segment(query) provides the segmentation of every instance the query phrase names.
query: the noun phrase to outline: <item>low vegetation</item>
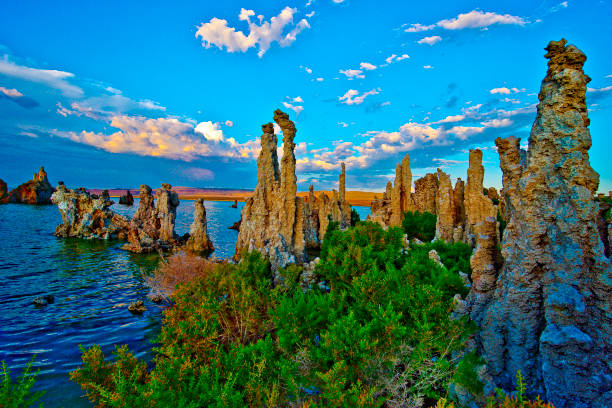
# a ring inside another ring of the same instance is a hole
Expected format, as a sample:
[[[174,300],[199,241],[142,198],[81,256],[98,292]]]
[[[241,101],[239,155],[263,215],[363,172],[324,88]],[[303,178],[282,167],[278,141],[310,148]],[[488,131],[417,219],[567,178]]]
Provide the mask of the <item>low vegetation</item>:
[[[34,406],[40,399],[44,393],[39,391],[34,392],[32,389],[35,383],[37,371],[32,372],[33,358],[24,369],[21,375],[15,381],[12,377],[9,369],[4,361],[1,362],[0,397],[0,408],[24,408]],[[39,406],[42,407],[41,403]]]
[[[435,237],[436,223],[436,215],[428,212],[415,212],[409,211],[405,213],[402,223],[402,228],[404,232],[410,240],[415,239],[419,239],[420,241],[427,242],[431,241]]]
[[[449,318],[455,293],[467,294],[458,272],[469,272],[470,249],[467,245],[436,242],[403,248],[404,231],[399,228],[383,229],[375,223],[359,222],[353,227],[341,232],[334,223],[328,230],[321,252],[321,259],[314,272],[316,282],[307,287],[301,278],[301,268],[294,265],[279,271],[282,284],[274,286],[269,264],[256,252],[247,254],[241,263],[214,263],[182,254],[173,256],[156,274],[157,288],[173,300],[165,312],[155,359],[150,366],[136,358],[125,346],[116,348],[113,358],[108,361],[97,346],[83,351],[82,366],[70,374],[98,407],[264,407],[419,407],[423,406],[454,407],[447,394],[449,382],[454,381],[469,389],[483,391],[474,371],[480,358],[462,352],[465,341],[475,328],[466,319],[454,320]],[[432,248],[437,250],[445,267],[434,264],[427,255]],[[429,222],[430,216],[416,214]]]

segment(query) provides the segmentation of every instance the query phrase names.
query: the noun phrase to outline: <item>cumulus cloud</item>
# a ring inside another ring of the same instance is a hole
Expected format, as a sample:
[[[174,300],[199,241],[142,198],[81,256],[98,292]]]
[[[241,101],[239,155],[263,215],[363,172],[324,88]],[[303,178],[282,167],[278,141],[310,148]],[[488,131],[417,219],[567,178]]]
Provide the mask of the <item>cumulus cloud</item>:
[[[84,93],[82,89],[68,82],[68,79],[74,77],[74,74],[65,71],[41,69],[29,67],[23,65],[19,65],[9,60],[8,55],[4,55],[0,60],[0,74],[28,81],[42,84],[60,91],[66,96],[73,97],[81,96]]]
[[[453,18],[441,20],[434,24],[429,25],[425,25],[418,23],[413,24],[403,31],[410,32],[419,32],[428,31],[438,27],[450,30],[459,30],[469,28],[485,28],[495,24],[512,25],[518,25],[522,26],[528,23],[526,19],[521,17],[508,14],[500,14],[493,12],[483,12],[479,10],[474,10],[467,13],[462,13]]]
[[[346,70],[340,70],[339,72],[345,75],[349,80],[357,78],[365,78],[365,74],[364,76],[362,70],[352,69],[348,69]]]
[[[21,97],[24,95],[16,89],[9,89],[4,87],[0,87],[0,93],[3,93],[5,96],[10,97]]]
[[[607,86],[609,87],[597,88],[587,88],[587,92],[592,93],[596,93],[607,92],[612,90],[612,86]]]
[[[399,56],[395,54],[393,54],[384,60],[387,62],[385,63],[390,64],[396,62],[402,61],[402,60],[410,58],[408,54],[403,54]]]
[[[428,36],[430,37],[425,37],[418,41],[416,43],[423,44],[433,45],[442,40],[442,37],[438,36]]]
[[[495,88],[490,90],[489,92],[492,94],[505,94],[518,93],[522,91],[517,88],[513,88],[502,87],[498,88]]]
[[[161,157],[191,161],[199,157],[215,157],[248,158],[256,157],[260,148],[258,140],[252,140],[245,143],[239,143],[233,138],[226,138],[217,122],[202,122],[196,125],[173,118],[162,118],[152,119],[139,116],[117,115],[110,121],[110,126],[119,130],[111,134],[87,131],[73,132],[54,131],[55,135],[67,138],[75,142],[91,145],[113,153],[132,153],[145,156]]]
[[[348,105],[358,105],[364,102],[365,98],[370,95],[375,95],[380,93],[380,88],[374,89],[363,93],[359,96],[359,91],[353,89],[349,89],[344,95],[338,98],[341,103]]]
[[[293,43],[296,39],[298,34],[310,26],[306,19],[301,19],[297,24],[293,23],[294,16],[297,12],[296,8],[286,6],[278,15],[273,17],[268,21],[264,21],[262,15],[259,24],[250,20],[255,14],[254,10],[240,9],[239,20],[247,22],[249,30],[248,35],[229,26],[227,20],[214,17],[207,23],[203,23],[199,26],[195,36],[200,37],[205,48],[216,46],[220,49],[225,48],[229,52],[245,52],[252,47],[258,47],[258,56],[262,57],[269,49],[271,44],[275,42],[284,47]],[[285,28],[291,28],[286,34]]]
[[[285,102],[283,102],[283,104],[285,107],[285,108],[293,110],[298,116],[304,109],[304,107],[303,106],[295,105],[291,103]]]
[[[372,64],[368,62],[361,62],[360,64],[360,68],[366,70],[374,70],[378,67],[377,66]]]
[[[435,123],[433,124],[451,123],[458,122],[463,120],[467,117],[464,115],[450,115],[452,116],[447,116],[447,117],[441,120],[432,123]]]

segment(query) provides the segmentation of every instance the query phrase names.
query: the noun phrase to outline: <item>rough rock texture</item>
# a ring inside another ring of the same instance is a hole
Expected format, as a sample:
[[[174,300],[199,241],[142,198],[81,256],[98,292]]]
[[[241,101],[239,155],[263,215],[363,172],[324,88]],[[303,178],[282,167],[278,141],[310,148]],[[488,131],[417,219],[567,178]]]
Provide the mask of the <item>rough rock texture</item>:
[[[41,167],[38,173],[34,174],[33,179],[17,187],[9,193],[9,202],[13,203],[36,204],[51,204],[51,197],[55,190],[49,182],[43,167]]]
[[[179,240],[174,231],[174,227],[176,215],[176,208],[179,204],[178,195],[172,191],[170,184],[162,184],[160,191],[156,209],[152,189],[146,185],[140,185],[139,206],[130,223],[128,237],[128,244],[124,245],[123,249],[133,252],[142,253],[157,251],[170,251],[179,247],[184,243],[184,240]]]
[[[499,200],[499,194],[495,187],[489,187],[487,190],[487,197],[488,197],[493,201],[495,200]]]
[[[343,229],[350,227],[351,221],[351,207],[346,199],[346,175],[345,164],[343,161],[341,164],[341,173],[339,177],[339,199],[338,204],[340,207],[341,213],[340,228]]]
[[[8,202],[9,201],[8,188],[6,183],[1,179],[0,180],[0,204],[4,204]]]
[[[475,239],[475,226],[483,221],[488,217],[496,218],[496,209],[491,200],[483,194],[483,190],[484,168],[482,164],[482,151],[478,149],[469,151],[469,164],[467,181],[464,194],[464,201],[466,217],[464,232],[464,241],[474,246]]]
[[[391,214],[390,225],[395,226],[400,226],[402,222],[405,212],[413,209],[413,204],[411,194],[412,175],[410,167],[410,158],[407,153],[400,163],[396,165],[396,175],[391,196]]]
[[[400,226],[402,222],[405,211],[414,211],[414,203],[411,194],[412,175],[410,167],[410,158],[407,153],[400,163],[396,164],[396,176],[393,184],[388,181],[385,192],[381,200],[374,200],[371,204],[371,209],[370,214],[367,219],[374,222],[377,222],[384,226]]]
[[[455,184],[454,188],[453,193],[455,215],[455,227],[453,233],[453,242],[462,242],[464,235],[464,227],[466,219],[464,199],[465,183],[461,178],[458,178]]]
[[[64,184],[60,182],[57,189],[51,197],[52,202],[57,205],[62,217],[62,223],[56,229],[55,235],[63,237],[95,238],[104,239],[126,239],[129,221],[124,217],[113,212],[108,208],[113,204],[108,197],[103,195],[96,198],[83,189],[70,190],[66,188]]]
[[[159,238],[164,241],[171,241],[177,238],[177,236],[174,230],[175,226],[176,212],[179,202],[178,194],[171,190],[171,185],[164,183],[161,187],[157,201],[157,217],[160,221],[160,227]]]
[[[193,252],[212,252],[214,249],[213,245],[207,233],[207,227],[206,212],[203,199],[199,199],[194,202],[195,209],[194,212],[194,220],[190,228],[189,237],[186,243],[186,249]]]
[[[387,226],[390,225],[392,212],[392,208],[391,199],[393,188],[392,183],[389,181],[386,186],[386,190],[383,194],[382,198],[373,200],[370,207],[370,214],[365,218],[369,221],[376,222],[383,226]]]
[[[414,204],[415,210],[421,212],[429,212],[435,214],[436,212],[436,197],[438,189],[438,182],[436,174],[430,173],[415,181],[415,190],[412,196]]]
[[[497,229],[497,221],[492,217],[488,217],[481,223],[476,225],[475,229],[476,237],[476,247],[470,259],[472,285],[470,292],[466,299],[471,311],[470,315],[471,319],[481,326],[483,317],[482,309],[488,305],[490,300],[493,295],[497,278],[497,272],[502,263],[501,255],[498,250]]]
[[[291,263],[302,262],[306,259],[303,227],[305,211],[302,198],[296,197],[297,188],[295,172],[294,137],[297,130],[286,114],[277,109],[273,118],[283,131],[283,151],[282,166],[279,170],[277,151],[277,138],[271,123],[262,126],[261,149],[257,162],[258,172],[258,183],[252,197],[247,200],[241,214],[242,221],[236,245],[234,259],[239,260],[245,250],[257,250],[268,256],[274,269],[285,266]]]
[[[231,206],[231,208],[237,208],[238,204],[237,205],[237,200],[234,200],[234,202]]]
[[[304,237],[307,248],[318,248],[321,244],[319,237],[319,229],[320,225],[319,220],[319,212],[318,201],[314,193],[314,188],[311,184],[309,188],[309,193],[305,207],[306,217],[304,221],[304,230],[305,232]]]
[[[134,198],[131,193],[130,190],[127,190],[125,195],[121,195],[119,199],[119,204],[121,204],[131,206],[134,204]]]
[[[586,58],[581,51],[562,40],[547,45],[548,71],[541,87],[537,116],[530,135],[528,152],[522,152],[517,138],[496,139],[503,176],[503,195],[507,201],[506,215],[508,220],[501,249],[506,263],[497,276],[495,291],[480,311],[472,311],[473,319],[481,322],[481,329],[476,338],[478,348],[487,363],[487,370],[496,385],[506,390],[513,390],[516,371],[520,369],[526,381],[528,396],[540,395],[558,408],[571,407],[611,407],[612,401],[612,265],[605,255],[596,224],[597,204],[593,199],[600,177],[590,166],[588,153],[591,143],[585,98],[586,86],[590,79],[581,70]]]
[[[436,229],[436,238],[449,242],[453,242],[453,237],[455,226],[455,215],[456,217],[454,194],[453,188],[450,180],[450,176],[439,169],[437,171],[438,185],[438,189],[436,197],[436,212],[437,216]]]

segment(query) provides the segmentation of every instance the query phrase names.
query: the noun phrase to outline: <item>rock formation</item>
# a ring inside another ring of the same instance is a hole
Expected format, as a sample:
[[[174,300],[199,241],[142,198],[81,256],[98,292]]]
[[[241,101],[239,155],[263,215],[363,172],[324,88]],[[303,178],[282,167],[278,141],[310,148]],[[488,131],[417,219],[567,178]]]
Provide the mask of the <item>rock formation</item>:
[[[430,173],[415,181],[413,199],[415,210],[421,212],[429,212],[435,214],[436,212],[436,197],[438,189],[438,182],[436,174]]]
[[[55,190],[48,181],[47,174],[42,166],[38,173],[34,174],[33,179],[17,187],[9,193],[9,202],[13,203],[34,204],[51,204],[51,196],[55,191]]]
[[[238,204],[237,206],[237,200],[234,200],[234,202],[231,206],[231,208],[237,208]]]
[[[611,250],[610,243],[611,238],[609,234],[610,224],[606,218],[606,213],[607,215],[609,211],[612,206],[610,203],[603,201],[599,201],[598,204],[597,222],[597,226],[601,240],[604,246],[604,253],[606,257],[610,258],[611,254]]]
[[[436,238],[449,242],[453,242],[453,236],[456,220],[455,222],[456,213],[453,187],[450,180],[450,176],[439,169],[437,170],[438,186],[438,190],[436,196],[436,212],[437,216],[436,229]]]
[[[178,194],[171,190],[171,184],[163,183],[160,190],[157,201],[157,217],[160,221],[160,228],[159,237],[161,240],[169,242],[177,238],[177,236],[174,230],[175,226],[176,212],[179,202]]]
[[[410,165],[410,159],[409,154],[406,154],[401,163],[396,164],[396,176],[393,184],[388,182],[385,192],[381,200],[374,200],[371,205],[371,209],[370,214],[367,219],[371,221],[377,222],[384,226],[400,226],[402,222],[405,212],[414,210],[415,205],[411,193],[412,175]]]
[[[465,182],[458,177],[453,192],[454,206],[453,204],[454,212],[455,225],[453,233],[453,242],[462,242],[464,235],[464,227],[466,219],[465,208],[464,194],[465,190]]]
[[[370,213],[367,217],[366,220],[378,223],[383,226],[389,226],[391,222],[392,209],[392,205],[391,200],[393,188],[392,183],[389,181],[386,186],[386,189],[381,199],[376,199],[372,201],[370,208]]]
[[[108,197],[103,195],[96,198],[83,189],[69,190],[61,181],[57,190],[51,195],[51,201],[57,205],[62,217],[62,223],[56,229],[55,235],[62,237],[97,238],[102,239],[123,239],[127,238],[128,219],[111,211],[109,207],[113,204]]]
[[[141,185],[139,195],[139,205],[137,210],[129,224],[128,243],[122,247],[129,251],[139,253],[158,251],[169,251],[176,247],[181,245],[174,232],[174,226],[176,215],[176,208],[178,205],[178,195],[172,191],[170,184],[162,184],[156,208],[154,198],[152,194],[152,189],[146,185]]]
[[[193,252],[212,252],[214,249],[213,245],[207,233],[207,227],[206,212],[203,199],[199,199],[194,202],[195,207],[194,216],[194,220],[190,228],[189,237],[186,243],[186,249]]]
[[[343,229],[350,227],[351,223],[351,207],[346,199],[346,175],[345,164],[343,161],[341,164],[341,173],[339,177],[339,197],[338,204],[340,208],[341,212],[340,228]]]
[[[129,189],[128,188],[125,195],[121,195],[119,199],[119,204],[130,206],[132,206],[134,203],[134,198],[131,193]]]
[[[508,391],[515,389],[514,380],[517,370],[521,370],[530,398],[538,395],[558,407],[612,407],[612,265],[604,255],[604,248],[597,229],[597,204],[593,198],[599,184],[599,175],[590,167],[588,153],[591,143],[585,98],[586,86],[590,79],[583,73],[585,54],[562,39],[547,46],[548,70],[541,87],[537,116],[531,131],[528,152],[520,150],[520,138],[496,139],[503,176],[502,198],[506,200],[506,228],[501,250],[506,263],[496,276],[482,259],[489,259],[488,251],[481,239],[473,261],[476,275],[470,296],[479,300],[471,312],[472,319],[481,324],[476,339],[478,350],[486,361],[487,374],[494,382],[487,387],[498,386]],[[487,236],[492,237],[490,230],[493,221],[485,218]],[[495,278],[495,289],[490,289]]]
[[[483,194],[484,168],[482,164],[482,151],[478,149],[469,151],[469,164],[467,181],[464,194],[464,201],[466,217],[464,232],[464,241],[474,246],[475,238],[475,226],[483,221],[488,217],[496,217],[496,209],[491,200]]]
[[[294,139],[296,131],[294,124],[289,120],[288,115],[277,109],[273,118],[283,131],[283,156],[280,170],[277,155],[277,137],[271,122],[262,126],[261,149],[257,162],[258,172],[258,183],[252,197],[248,198],[241,212],[242,221],[236,245],[234,259],[240,259],[244,251],[258,250],[269,257],[274,270],[292,263],[302,262],[306,259],[304,233],[302,229],[305,214],[303,200],[296,196],[297,188],[295,172]]]
[[[0,180],[0,204],[3,204],[8,203],[9,199],[8,190],[7,184],[1,179]]]

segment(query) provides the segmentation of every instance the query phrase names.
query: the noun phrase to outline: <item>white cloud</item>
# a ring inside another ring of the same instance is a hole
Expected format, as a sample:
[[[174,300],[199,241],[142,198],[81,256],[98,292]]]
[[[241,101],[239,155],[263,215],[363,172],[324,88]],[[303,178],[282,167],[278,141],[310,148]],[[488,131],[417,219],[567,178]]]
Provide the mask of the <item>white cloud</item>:
[[[315,81],[320,82],[324,81],[324,78],[319,77],[315,79],[317,80]]]
[[[408,54],[403,54],[400,56],[395,55],[397,54],[392,54],[392,55],[385,59],[385,60],[387,64],[391,64],[393,62],[397,62],[406,59],[410,58]]]
[[[298,96],[294,98],[293,97],[292,102],[297,103],[302,103],[304,102],[302,98],[299,96]]]
[[[308,74],[312,74],[312,72],[313,72],[311,68],[307,67],[300,67],[303,68]]]
[[[297,24],[293,25],[293,18],[298,9],[286,7],[276,16],[272,17],[269,21],[264,21],[261,17],[259,25],[249,19],[256,14],[253,10],[241,9],[239,19],[247,22],[249,30],[248,35],[229,26],[226,20],[214,17],[207,23],[201,23],[196,33],[196,37],[200,37],[205,48],[209,48],[214,45],[221,49],[226,48],[228,52],[246,52],[249,48],[258,47],[258,56],[262,57],[268,50],[271,44],[277,42],[282,48],[294,42],[299,33],[310,26],[306,19],[301,19]],[[294,26],[288,33],[284,34],[285,27]]]
[[[429,25],[423,25],[419,23],[411,24],[411,26],[403,31],[407,32],[417,32],[428,31],[432,29],[436,26],[435,24]]]
[[[568,2],[566,1],[562,1],[564,2],[560,3],[560,7],[561,6],[565,8],[569,7],[568,6]]]
[[[0,87],[0,92],[7,96],[7,97],[16,98],[21,97],[24,95],[16,89],[9,89],[4,87]]]
[[[333,0],[334,3],[339,4],[344,2],[346,0]]]
[[[513,88],[502,87],[498,88],[495,88],[490,90],[489,92],[492,94],[505,94],[518,93],[522,91],[517,88]]]
[[[604,78],[612,78],[612,74],[608,75]]]
[[[153,101],[146,99],[148,100],[139,101],[138,104],[140,108],[151,110],[158,110],[165,111],[166,107],[159,105],[157,102]]]
[[[523,26],[529,22],[525,18],[508,14],[498,14],[494,12],[483,12],[479,10],[474,10],[467,13],[463,13],[453,18],[441,20],[434,24],[429,25],[425,25],[418,23],[413,24],[408,28],[403,31],[408,32],[417,32],[428,31],[433,29],[439,27],[449,30],[458,30],[468,28],[485,28],[494,24],[517,25]]]
[[[591,93],[606,92],[612,90],[612,86],[607,86],[609,87],[597,88],[587,88],[587,92]]]
[[[465,119],[467,117],[464,115],[451,115],[453,116],[448,116],[445,118],[441,120],[434,122],[433,123],[433,124],[452,123],[461,121]]]
[[[233,127],[233,122],[231,120],[227,120],[223,123],[228,127]]]
[[[430,65],[424,65],[423,68],[426,69],[433,69],[434,67]]]
[[[439,42],[443,39],[439,36],[432,36],[428,37],[425,37],[418,41],[417,42],[417,43],[422,44],[434,45],[435,44],[438,42]]]
[[[302,106],[294,105],[290,103],[286,102],[283,102],[283,104],[285,107],[285,108],[293,110],[296,114],[298,114],[304,110],[304,107]]]
[[[341,103],[348,105],[358,105],[362,103],[368,95],[375,95],[380,93],[380,89],[374,89],[363,93],[359,96],[359,91],[353,89],[349,89],[344,95],[338,98]]]
[[[480,123],[485,127],[500,128],[509,126],[513,124],[512,120],[511,120],[507,118],[499,119],[495,118],[497,119],[493,119],[486,121]]]
[[[360,68],[366,70],[374,70],[378,67],[377,66],[372,64],[368,62],[361,62],[360,64]]]
[[[478,10],[474,10],[468,13],[460,14],[455,18],[448,19],[439,21],[436,25],[449,30],[457,30],[467,28],[478,28],[487,27],[496,24],[526,25],[527,21],[520,17],[507,14],[499,14],[492,12],[483,12]]]
[[[345,122],[338,122],[338,125],[343,126],[341,127],[345,128],[349,126],[349,124]]]
[[[339,72],[343,74],[348,78],[350,79],[361,78],[365,78],[365,74],[364,76],[362,70],[352,69],[348,69],[346,70],[340,70]]]
[[[50,70],[33,68],[11,62],[8,58],[8,55],[4,55],[0,60],[0,74],[33,82],[42,84],[61,91],[65,96],[74,97],[83,95],[83,90],[77,86],[71,84],[66,80],[75,76],[72,73],[58,70]]]

